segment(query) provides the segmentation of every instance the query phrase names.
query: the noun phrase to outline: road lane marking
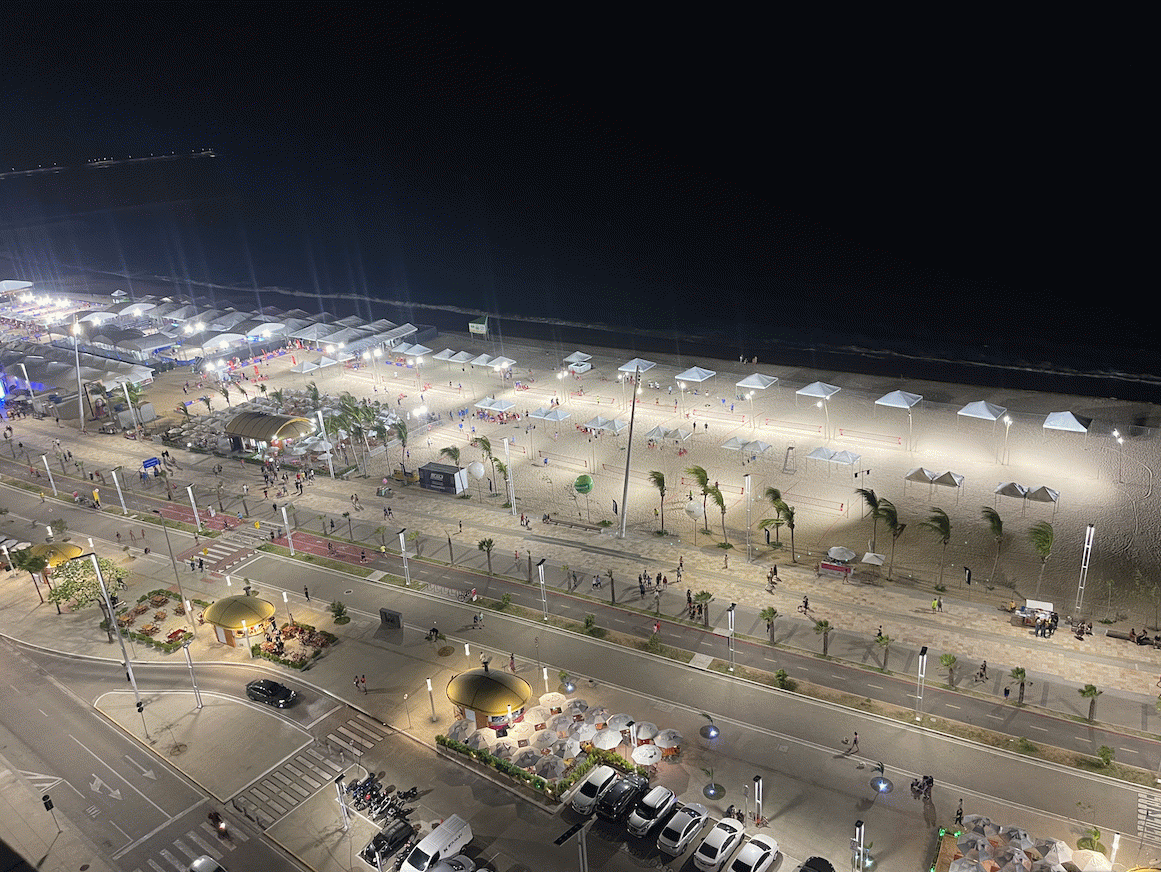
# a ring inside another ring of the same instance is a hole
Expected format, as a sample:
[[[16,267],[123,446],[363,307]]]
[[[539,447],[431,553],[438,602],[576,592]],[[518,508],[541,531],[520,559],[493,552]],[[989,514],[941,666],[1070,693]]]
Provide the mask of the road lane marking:
[[[69,737],[110,772],[125,783],[131,789],[152,806],[161,814],[165,817],[169,817],[168,813],[150,799],[97,755],[85,746],[80,740],[75,737],[70,735]]]

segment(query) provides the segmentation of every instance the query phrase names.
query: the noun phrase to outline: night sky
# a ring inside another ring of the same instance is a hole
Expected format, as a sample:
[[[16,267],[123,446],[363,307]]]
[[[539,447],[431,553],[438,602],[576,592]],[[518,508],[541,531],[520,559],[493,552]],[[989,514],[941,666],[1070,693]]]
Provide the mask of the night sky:
[[[650,331],[655,346],[696,337],[726,358],[758,353],[772,360],[778,343],[842,346],[1103,371],[1161,374],[1142,253],[1146,248],[1137,142],[1144,142],[1132,52],[1097,44],[1087,22],[963,22],[792,16],[737,9],[702,18],[628,12],[621,6],[464,11],[446,4],[32,4],[8,11],[12,42],[2,75],[0,171],[212,147],[218,159],[0,178],[0,272],[44,281],[57,263],[166,276],[219,285],[276,288],[305,295],[270,302],[392,315],[366,300],[420,303],[396,314],[462,330],[464,318],[420,304]],[[644,337],[620,336],[618,344],[649,346]]]

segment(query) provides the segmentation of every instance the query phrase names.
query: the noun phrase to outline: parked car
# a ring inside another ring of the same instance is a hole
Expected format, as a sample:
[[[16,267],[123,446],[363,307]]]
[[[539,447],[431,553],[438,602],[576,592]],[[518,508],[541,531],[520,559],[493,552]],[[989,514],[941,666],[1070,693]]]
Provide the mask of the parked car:
[[[798,872],[835,872],[834,866],[824,858],[815,856],[809,858],[798,867]]]
[[[779,851],[778,842],[773,838],[764,834],[760,834],[752,837],[742,848],[729,868],[729,872],[767,872],[771,867]]]
[[[708,820],[708,810],[701,804],[694,803],[682,807],[663,827],[657,841],[657,847],[659,851],[675,857],[683,853]]]
[[[441,861],[437,864],[429,868],[428,872],[473,872],[477,868],[473,860],[462,854],[459,854]]]
[[[613,783],[617,776],[616,771],[607,765],[601,765],[594,768],[583,781],[573,796],[571,804],[574,811],[580,814],[587,815],[592,812],[601,793]]]
[[[596,814],[603,819],[615,822],[624,818],[633,807],[635,802],[648,790],[648,780],[639,775],[631,774],[619,779],[603,791],[596,804]]]
[[[294,702],[297,697],[297,692],[278,682],[268,679],[257,679],[247,684],[246,692],[249,699],[280,708],[285,708]]]
[[[201,855],[193,860],[188,868],[188,872],[227,872],[227,870],[211,857],[207,855]]]
[[[395,819],[385,826],[382,831],[376,834],[360,853],[360,857],[372,867],[377,870],[387,862],[411,837],[414,833],[414,829],[410,823],[402,819]]]
[[[693,857],[695,866],[704,872],[718,872],[741,843],[745,834],[744,825],[732,818],[724,818],[715,825],[703,840]]]
[[[644,837],[673,810],[677,801],[675,794],[667,788],[659,786],[649,791],[646,795],[639,800],[629,815],[627,822],[627,828],[633,836]]]

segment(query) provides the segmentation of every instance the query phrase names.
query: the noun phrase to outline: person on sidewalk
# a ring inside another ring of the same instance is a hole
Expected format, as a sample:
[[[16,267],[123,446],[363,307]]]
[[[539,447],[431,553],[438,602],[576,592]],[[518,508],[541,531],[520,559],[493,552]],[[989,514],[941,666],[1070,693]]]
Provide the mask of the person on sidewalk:
[[[308,587],[304,585],[304,595],[307,602],[309,603],[311,600]]]
[[[514,653],[510,653],[509,669],[514,675],[516,672],[516,666],[514,657]]]

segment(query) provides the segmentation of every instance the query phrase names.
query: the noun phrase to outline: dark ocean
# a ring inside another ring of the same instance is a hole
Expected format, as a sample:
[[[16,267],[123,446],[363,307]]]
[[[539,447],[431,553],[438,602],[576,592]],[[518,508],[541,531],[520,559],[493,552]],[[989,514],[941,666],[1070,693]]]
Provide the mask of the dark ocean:
[[[595,343],[636,353],[676,353],[701,360],[749,358],[834,371],[855,371],[1148,401],[1157,399],[1161,370],[1154,344],[1145,332],[1093,330],[1092,316],[1078,310],[1072,322],[1066,301],[1046,291],[1027,293],[912,264],[844,238],[803,216],[762,202],[726,202],[731,188],[630,175],[609,179],[607,165],[578,164],[571,178],[552,181],[549,167],[483,164],[471,154],[424,153],[380,164],[370,156],[329,165],[314,157],[270,163],[225,152],[163,160],[127,160],[104,166],[75,165],[56,172],[5,175],[0,181],[0,273],[50,289],[165,295],[220,307],[273,306],[422,324],[463,333],[470,319],[489,314],[495,335],[557,341],[564,350]]]

